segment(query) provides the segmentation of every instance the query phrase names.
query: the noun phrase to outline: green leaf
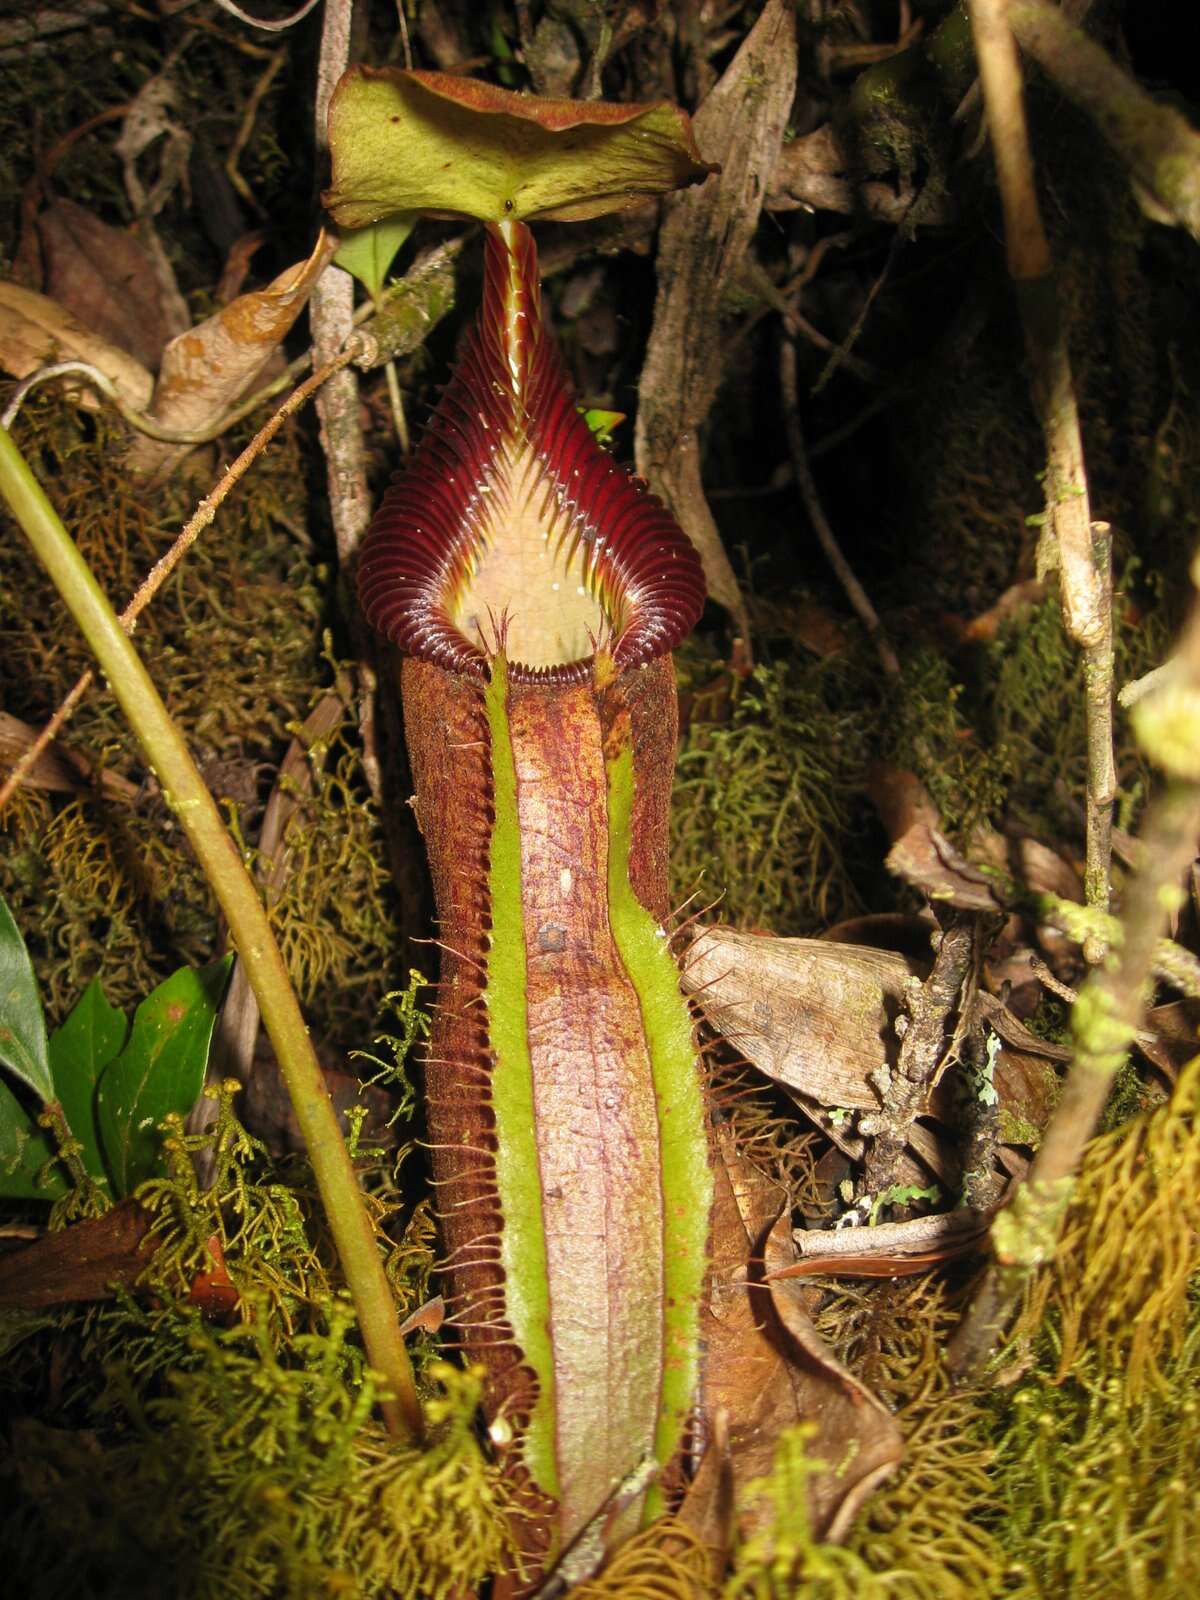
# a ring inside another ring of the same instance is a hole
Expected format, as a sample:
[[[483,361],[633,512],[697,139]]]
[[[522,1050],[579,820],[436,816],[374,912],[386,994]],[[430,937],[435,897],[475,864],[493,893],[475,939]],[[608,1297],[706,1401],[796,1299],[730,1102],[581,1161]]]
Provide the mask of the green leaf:
[[[106,1170],[102,1156],[96,1120],[96,1089],[102,1071],[115,1059],[125,1041],[128,1026],[124,1014],[108,1002],[98,978],[94,977],[66,1020],[49,1039],[49,1058],[54,1090],[72,1134],[82,1145],[81,1159],[91,1177],[105,1182]]]
[[[0,1060],[44,1102],[51,1101],[53,1094],[44,1018],[32,965],[22,937],[6,903],[0,897]]]
[[[365,227],[346,230],[332,260],[363,284],[373,300],[379,300],[387,274],[396,256],[411,233],[417,219],[414,215],[401,213]]]
[[[587,408],[582,410],[584,420],[591,433],[601,447],[607,446],[616,428],[625,421],[627,414],[601,408]]]
[[[45,1132],[7,1084],[0,1079],[0,1197],[54,1201],[67,1192],[66,1177],[57,1165],[49,1170],[45,1184],[39,1185],[37,1177],[54,1155],[54,1148]]]
[[[700,157],[687,115],[669,102],[626,104],[556,100],[513,93],[473,79],[437,73],[354,66],[342,77],[332,97],[329,125],[333,183],[323,200],[340,227],[359,228],[398,212],[466,216],[488,221],[543,219],[580,220],[621,209],[638,200],[703,180],[714,168]]]
[[[104,1158],[117,1196],[123,1198],[159,1169],[158,1126],[170,1112],[186,1116],[200,1094],[218,1005],[232,959],[228,956],[197,972],[185,967],[164,981],[137,1008],[127,1045],[101,1074],[96,1097],[97,1121]]]

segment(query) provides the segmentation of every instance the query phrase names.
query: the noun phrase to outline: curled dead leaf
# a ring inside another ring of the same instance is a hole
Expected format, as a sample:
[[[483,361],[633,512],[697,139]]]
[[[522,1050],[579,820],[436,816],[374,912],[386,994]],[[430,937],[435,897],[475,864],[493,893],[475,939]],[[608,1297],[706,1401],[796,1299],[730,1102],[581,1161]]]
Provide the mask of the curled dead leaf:
[[[817,1424],[810,1446],[811,1455],[825,1463],[825,1470],[809,1478],[813,1529],[824,1539],[836,1542],[845,1537],[863,1503],[904,1457],[903,1435],[887,1406],[835,1357],[812,1323],[800,1283],[778,1280],[777,1274],[796,1260],[789,1217],[784,1213],[767,1234],[763,1247],[763,1291],[769,1294],[774,1316],[793,1348],[790,1368],[798,1415]]]
[[[166,348],[149,413],[162,427],[196,434],[207,429],[251,389],[303,309],[315,283],[337,248],[337,241],[322,233],[308,259],[283,271],[267,288],[241,295],[217,313],[174,339]],[[161,481],[192,447],[140,437],[127,456],[131,470]]]
[[[712,1229],[712,1290],[703,1321],[706,1356],[700,1405],[705,1419],[722,1417],[727,1425],[712,1436],[685,1506],[685,1520],[708,1537],[727,1538],[730,1506],[748,1484],[770,1472],[778,1435],[800,1421],[817,1424],[811,1453],[828,1465],[808,1481],[813,1527],[822,1538],[842,1538],[867,1493],[897,1464],[903,1452],[901,1433],[886,1407],[837,1361],[811,1324],[796,1285],[766,1283],[765,1271],[795,1260],[784,1190],[737,1152],[728,1129],[719,1129]]]

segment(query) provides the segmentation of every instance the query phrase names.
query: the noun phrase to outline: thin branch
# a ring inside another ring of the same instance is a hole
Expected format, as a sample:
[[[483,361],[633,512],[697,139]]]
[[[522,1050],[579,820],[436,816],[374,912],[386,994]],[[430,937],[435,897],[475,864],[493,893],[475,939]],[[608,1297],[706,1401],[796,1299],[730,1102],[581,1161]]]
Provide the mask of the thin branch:
[[[1087,694],[1088,784],[1086,815],[1086,891],[1089,904],[1107,911],[1110,896],[1112,804],[1116,794],[1112,713],[1113,681],[1111,546],[1109,527],[1092,522],[1078,412],[1064,327],[1061,319],[1051,253],[1038,205],[1022,91],[1020,62],[1007,15],[1008,0],[971,0],[970,13],[985,110],[1003,208],[1008,265],[1021,315],[1035,407],[1041,419],[1046,447],[1046,528],[1038,555],[1039,577],[1055,565],[1059,569],[1064,620],[1068,633],[1083,651]],[[1093,963],[1102,958],[1103,950],[1093,943],[1084,954]]]
[[[283,67],[290,54],[288,44],[283,44],[276,50],[251,91],[246,103],[240,124],[224,164],[224,170],[236,192],[261,217],[266,214],[240,170],[239,164],[242,153],[251,138],[261,103],[275,78]]]
[[[869,1195],[880,1195],[896,1182],[916,1117],[927,1110],[928,1096],[952,1046],[954,1016],[961,1013],[973,989],[971,979],[976,950],[976,919],[962,913],[952,913],[938,940],[933,967],[924,983],[910,978],[905,987],[906,1024],[902,1033],[897,1019],[896,1031],[901,1039],[898,1061],[887,1082],[880,1109],[859,1117],[858,1131],[871,1139],[863,1177]]]
[[[1090,116],[1118,156],[1125,162],[1143,211],[1154,220],[1183,227],[1200,240],[1200,134],[1179,111],[1152,96],[1108,56],[1101,46],[1074,24],[1082,7],[1076,6],[1074,19],[1066,6],[1048,5],[1038,0],[1011,0],[1009,18],[1018,42],[1069,98]]]
[[[1195,607],[1177,656],[1180,668],[1171,685],[1143,701],[1134,714],[1135,731],[1148,754],[1167,774],[1167,786],[1148,814],[1142,842],[1142,864],[1124,896],[1123,936],[1103,966],[1092,969],[1071,1015],[1075,1054],[1061,1097],[1025,1180],[992,1227],[995,1257],[948,1348],[949,1369],[961,1379],[977,1375],[992,1357],[1032,1276],[1054,1257],[1084,1147],[1094,1133],[1116,1075],[1124,1063],[1137,1033],[1168,916],[1183,898],[1179,880],[1194,860],[1200,825],[1200,618]]]
[[[211,524],[220,505],[281,428],[333,374],[357,358],[360,350],[355,335],[345,350],[299,385],[231,464],[212,491],[203,499],[172,545],[150,571],[118,618],[126,632],[132,632],[138,617],[205,528]],[[0,813],[44,752],[55,739],[95,678],[91,667],[83,673],[28,749],[23,753],[0,788]]]
[[[822,508],[810,467],[799,412],[795,348],[791,338],[781,340],[780,361],[780,379],[786,429],[795,480],[818,540],[853,608],[874,644],[885,674],[893,681],[901,676],[899,660],[884,630],[873,604],[845,558]]]

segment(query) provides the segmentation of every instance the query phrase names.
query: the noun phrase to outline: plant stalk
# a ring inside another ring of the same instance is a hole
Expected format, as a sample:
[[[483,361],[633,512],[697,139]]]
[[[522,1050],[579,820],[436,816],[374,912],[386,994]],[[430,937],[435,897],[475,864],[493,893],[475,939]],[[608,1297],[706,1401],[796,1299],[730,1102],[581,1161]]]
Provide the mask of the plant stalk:
[[[1008,267],[1022,320],[1034,404],[1042,424],[1046,450],[1046,527],[1038,554],[1039,575],[1058,566],[1063,616],[1068,634],[1083,652],[1087,689],[1088,789],[1086,811],[1086,889],[1088,905],[1105,912],[1109,909],[1111,861],[1111,811],[1116,788],[1113,749],[1111,537],[1107,525],[1092,521],[1077,403],[1051,253],[1038,202],[1023,99],[1020,62],[1009,19],[1009,0],[970,0],[970,18],[1003,213]],[[1092,965],[1103,959],[1103,945],[1090,940],[1083,953]]]
[[[97,581],[7,431],[0,428],[0,491],[91,647],[217,897],[256,996],[290,1096],[354,1304],[370,1364],[382,1375],[388,1397],[380,1403],[389,1432],[417,1440],[423,1431],[420,1408],[391,1293],[351,1161],[308,1032],[260,897],[178,730]]]

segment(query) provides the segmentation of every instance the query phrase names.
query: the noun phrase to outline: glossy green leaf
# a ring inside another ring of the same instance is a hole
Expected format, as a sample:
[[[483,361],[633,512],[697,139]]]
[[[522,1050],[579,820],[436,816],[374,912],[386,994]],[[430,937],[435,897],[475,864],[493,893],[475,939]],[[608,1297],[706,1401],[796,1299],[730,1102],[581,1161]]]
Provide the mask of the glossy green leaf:
[[[361,283],[375,301],[381,295],[389,269],[415,225],[417,217],[402,213],[381,220],[366,227],[346,230],[333,260]]]
[[[583,409],[582,414],[588,429],[601,447],[607,447],[616,428],[626,420],[626,413],[594,407]]]
[[[72,1134],[82,1145],[81,1159],[88,1173],[100,1182],[106,1179],[96,1120],[96,1089],[102,1071],[116,1058],[126,1040],[127,1024],[124,1014],[108,1002],[98,978],[93,979],[68,1017],[49,1039],[49,1058],[55,1095],[61,1105]]]
[[[127,1045],[100,1075],[96,1098],[97,1122],[104,1159],[117,1197],[123,1198],[159,1169],[160,1142],[157,1125],[172,1111],[185,1117],[200,1096],[218,1006],[232,959],[227,957],[199,971],[184,967],[162,983],[137,1007]]]
[[[45,1024],[35,976],[23,938],[4,900],[0,897],[0,1063],[6,1066],[45,1103],[53,1098]]]
[[[640,199],[703,180],[713,168],[698,153],[687,114],[668,102],[633,104],[555,100],[513,93],[473,79],[437,73],[357,66],[345,73],[332,98],[329,125],[333,183],[323,199],[340,227],[359,228],[398,212],[464,216],[489,221],[547,218],[578,220],[619,210]]]
[[[47,1134],[38,1124],[34,1115],[19,1099],[7,1083],[0,1079],[0,1197],[54,1201],[67,1192],[66,1177],[58,1165],[48,1168],[45,1183],[39,1184],[38,1176],[53,1156],[53,1147]]]

